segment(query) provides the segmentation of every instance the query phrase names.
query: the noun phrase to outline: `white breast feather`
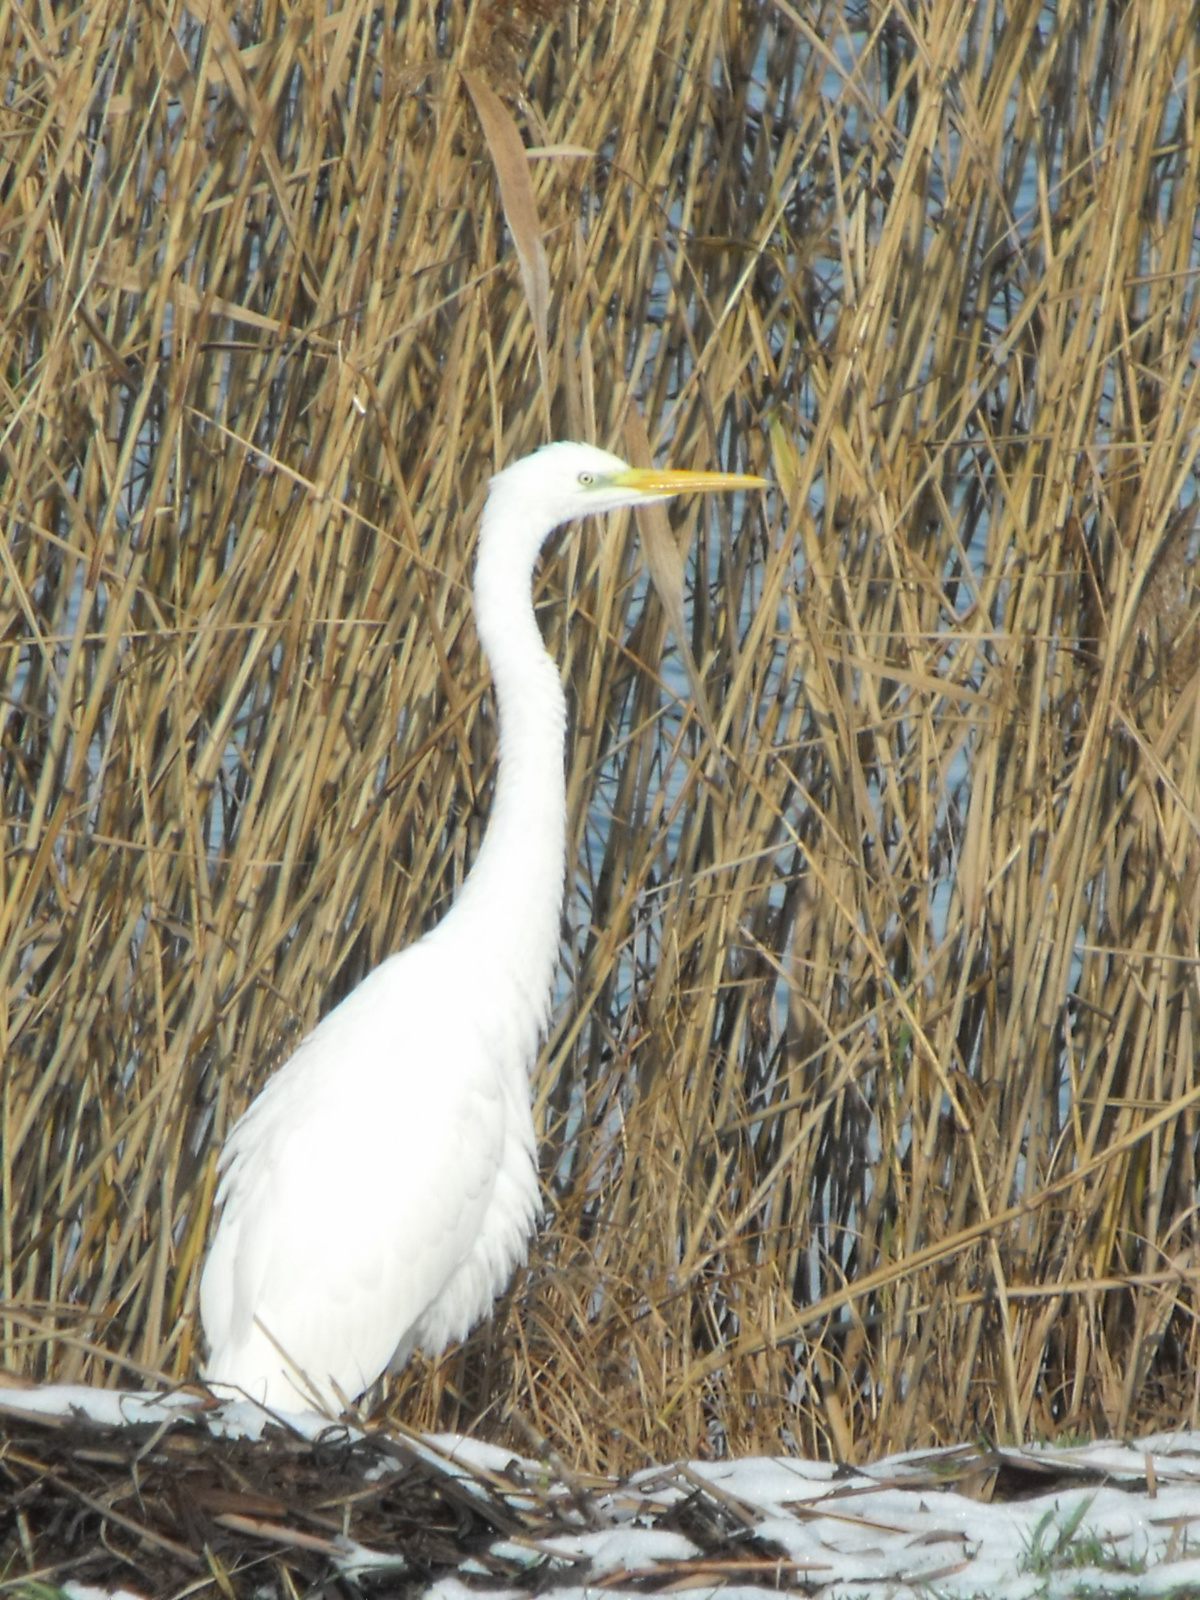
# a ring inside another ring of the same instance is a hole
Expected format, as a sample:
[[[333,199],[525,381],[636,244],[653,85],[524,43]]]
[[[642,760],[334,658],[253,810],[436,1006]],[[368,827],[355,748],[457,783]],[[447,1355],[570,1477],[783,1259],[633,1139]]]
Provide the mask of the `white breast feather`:
[[[235,1126],[224,1150],[220,1224],[201,1282],[201,1311],[211,1347],[208,1372],[277,1408],[296,1410],[318,1396],[333,1412],[379,1377],[396,1351],[418,1343],[432,1354],[483,1316],[521,1258],[538,1207],[534,1145],[521,1026],[492,1025],[489,1037],[479,1033],[480,1007],[453,1003],[468,977],[445,966],[435,936],[384,962],[308,1037]],[[284,1377],[271,1334],[282,1344],[298,1376]]]

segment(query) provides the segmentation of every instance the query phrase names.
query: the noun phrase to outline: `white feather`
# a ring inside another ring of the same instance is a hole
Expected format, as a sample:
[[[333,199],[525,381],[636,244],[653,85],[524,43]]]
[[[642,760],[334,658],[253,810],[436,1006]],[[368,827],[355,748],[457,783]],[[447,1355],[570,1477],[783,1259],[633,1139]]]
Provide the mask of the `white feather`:
[[[492,479],[481,527],[474,592],[477,628],[492,670],[500,716],[500,765],[486,842],[453,908],[436,930],[381,964],[314,1029],[233,1127],[221,1156],[220,1216],[199,1287],[201,1316],[210,1347],[206,1377],[290,1411],[318,1402],[334,1414],[416,1346],[434,1355],[486,1314],[525,1252],[540,1207],[528,1076],[546,1023],[557,954],[565,862],[564,699],[556,668],[543,648],[529,596],[533,567],[546,534],[565,520],[678,492],[641,483],[619,459],[588,446],[559,443],[526,458]]]

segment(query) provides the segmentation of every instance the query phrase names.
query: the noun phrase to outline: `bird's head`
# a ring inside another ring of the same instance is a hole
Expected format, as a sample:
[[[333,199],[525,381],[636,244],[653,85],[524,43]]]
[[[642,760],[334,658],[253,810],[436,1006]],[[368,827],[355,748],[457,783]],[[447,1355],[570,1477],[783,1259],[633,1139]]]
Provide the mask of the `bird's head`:
[[[633,467],[613,454],[587,444],[560,442],[549,444],[513,464],[490,480],[489,507],[502,503],[530,529],[540,528],[542,536],[561,524],[588,515],[607,512],[685,493],[760,487],[766,482],[758,477],[733,473]]]

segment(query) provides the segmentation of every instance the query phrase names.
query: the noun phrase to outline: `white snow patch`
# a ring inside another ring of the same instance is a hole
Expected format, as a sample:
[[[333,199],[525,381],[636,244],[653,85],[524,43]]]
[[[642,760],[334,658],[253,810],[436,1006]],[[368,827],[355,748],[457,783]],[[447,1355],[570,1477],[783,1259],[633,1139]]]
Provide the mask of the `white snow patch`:
[[[0,1407],[16,1412],[67,1417],[81,1415],[100,1425],[117,1426],[160,1422],[188,1415],[221,1437],[259,1439],[270,1423],[281,1425],[307,1440],[313,1440],[333,1427],[355,1439],[363,1437],[361,1432],[317,1412],[274,1412],[246,1399],[231,1398],[214,1407],[206,1396],[193,1390],[136,1393],[69,1384],[24,1388],[0,1387]]]
[[[62,1384],[31,1388],[5,1387],[0,1390],[0,1403],[7,1409],[33,1414],[69,1417],[73,1414],[82,1415],[101,1425],[118,1426],[163,1421],[204,1405],[199,1396],[185,1391],[174,1391],[168,1394],[142,1393],[94,1388],[83,1385]]]
[[[559,1535],[537,1541],[540,1549],[588,1564],[589,1577],[596,1580],[617,1572],[649,1572],[662,1563],[688,1560],[700,1556],[699,1548],[685,1537],[672,1531],[647,1528],[623,1528],[582,1533],[577,1535]]]
[[[144,1600],[144,1597],[126,1589],[108,1590],[70,1580],[61,1584],[61,1592],[72,1600]]]

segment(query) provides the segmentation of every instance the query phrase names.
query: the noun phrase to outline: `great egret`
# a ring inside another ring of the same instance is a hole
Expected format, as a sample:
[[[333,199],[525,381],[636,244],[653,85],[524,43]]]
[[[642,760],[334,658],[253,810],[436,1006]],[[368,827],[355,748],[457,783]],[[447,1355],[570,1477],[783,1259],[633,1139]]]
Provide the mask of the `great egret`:
[[[640,469],[589,445],[557,442],[492,477],[482,519],[474,581],[475,618],[499,705],[499,768],[487,837],[452,909],[434,930],[378,966],[306,1037],[234,1126],[221,1153],[220,1216],[201,1279],[200,1311],[210,1350],[205,1377],[280,1410],[320,1407],[334,1414],[417,1348],[434,1355],[485,1315],[524,1255],[540,1208],[528,1074],[547,1021],[558,948],[565,867],[564,697],[557,668],[542,644],[531,601],[532,572],[542,544],[552,529],[574,519],[688,492],[757,487],[765,480],[739,474]]]

